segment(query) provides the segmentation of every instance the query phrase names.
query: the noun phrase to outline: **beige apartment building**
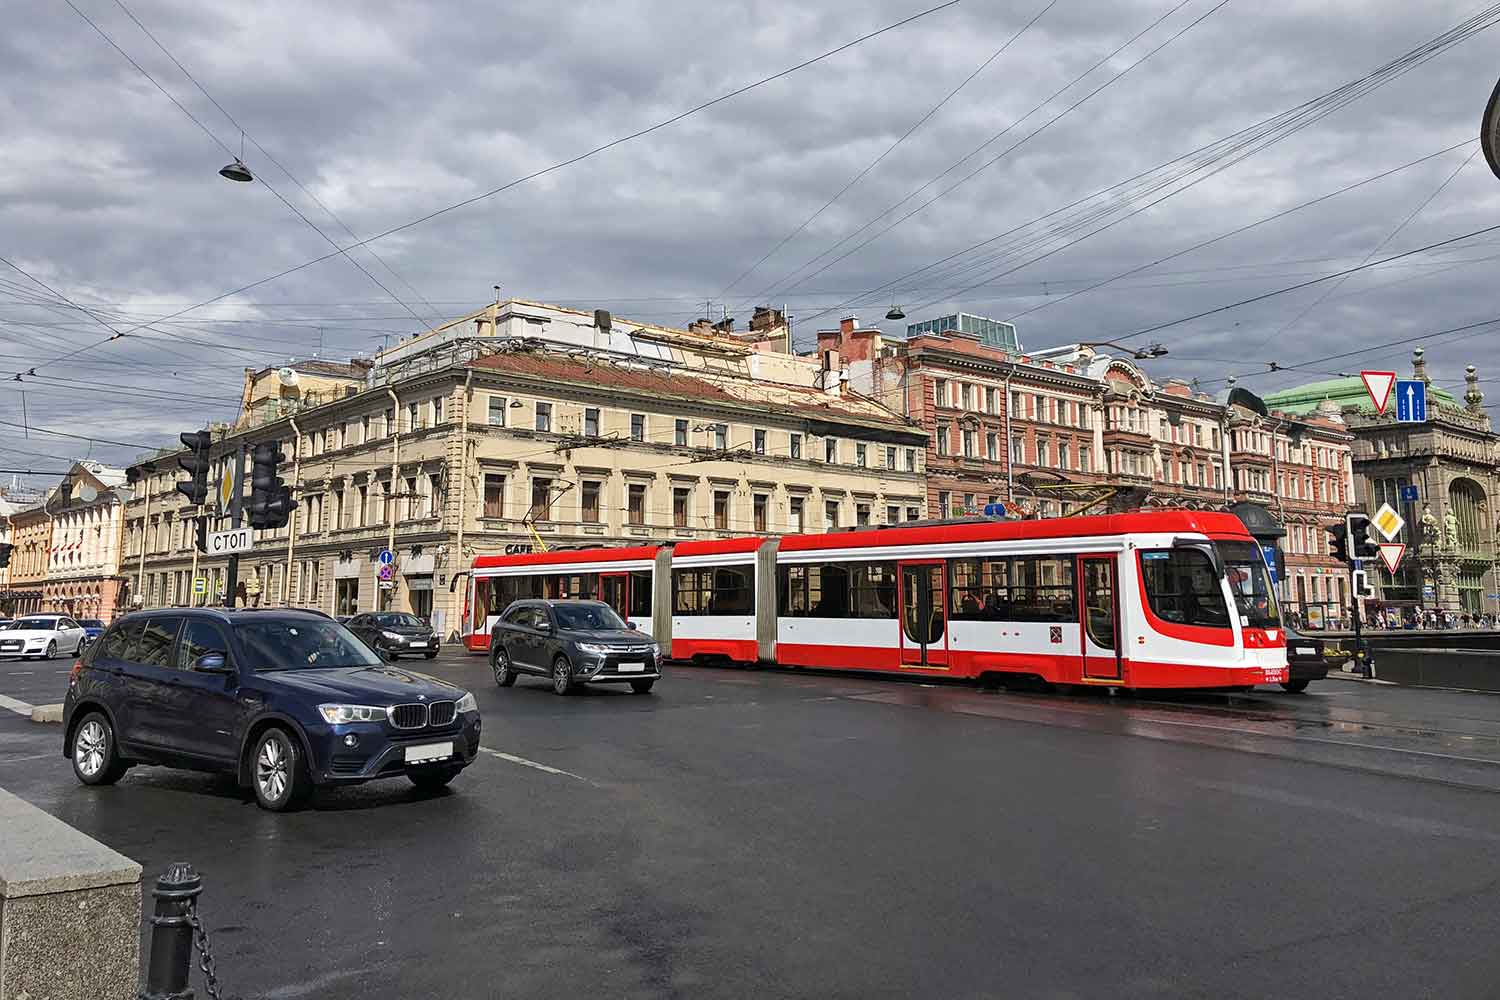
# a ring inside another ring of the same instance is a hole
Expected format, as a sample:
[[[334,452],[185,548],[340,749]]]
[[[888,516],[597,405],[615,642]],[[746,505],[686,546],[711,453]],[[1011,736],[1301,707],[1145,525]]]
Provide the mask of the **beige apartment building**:
[[[748,334],[700,326],[684,331],[511,299],[402,344],[367,363],[344,366],[320,362],[246,373],[243,421],[216,433],[215,454],[233,455],[242,444],[277,440],[288,458],[281,471],[300,503],[288,528],[259,532],[254,551],[241,558],[242,601],[310,606],[338,615],[377,609],[412,610],[449,635],[462,615],[467,569],[476,555],[549,548],[658,543],[688,538],[809,531],[914,520],[924,516],[926,435],[917,425],[858,393],[814,359],[788,356],[779,315],[760,310]],[[194,557],[192,521],[174,485],[181,477],[171,452],[133,465],[142,486],[127,508],[126,561],[134,569],[145,551],[140,600],[147,606],[200,602],[222,590],[226,561]],[[389,547],[395,558],[384,570],[379,554]]]

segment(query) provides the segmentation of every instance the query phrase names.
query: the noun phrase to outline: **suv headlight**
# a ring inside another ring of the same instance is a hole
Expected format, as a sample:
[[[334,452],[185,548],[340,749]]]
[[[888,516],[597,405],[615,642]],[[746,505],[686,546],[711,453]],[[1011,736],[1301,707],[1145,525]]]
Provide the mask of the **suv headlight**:
[[[343,724],[361,722],[381,722],[388,716],[386,707],[339,704],[323,704],[318,706],[319,714],[330,724]]]
[[[575,645],[579,651],[589,655],[602,657],[610,654],[614,651],[612,647],[606,645],[580,642]]]
[[[400,641],[404,639],[404,636],[390,631],[382,631],[381,634],[384,638],[395,641]]]
[[[477,711],[477,703],[475,698],[471,692],[467,692],[456,702],[455,709],[456,714]]]

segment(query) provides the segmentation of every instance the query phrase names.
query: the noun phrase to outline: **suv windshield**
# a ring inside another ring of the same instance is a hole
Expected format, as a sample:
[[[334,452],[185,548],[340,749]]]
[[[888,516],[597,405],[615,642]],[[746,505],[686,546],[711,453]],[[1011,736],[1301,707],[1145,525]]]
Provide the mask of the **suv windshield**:
[[[426,627],[426,623],[414,615],[397,613],[384,613],[371,616],[373,621],[376,625],[392,627]]]
[[[20,630],[31,630],[48,631],[56,628],[56,619],[48,618],[23,618],[15,621],[4,627],[9,629]]]
[[[1253,628],[1278,628],[1281,624],[1278,607],[1267,569],[1259,547],[1249,542],[1217,542],[1216,546],[1224,563],[1226,576],[1243,624]]]
[[[382,661],[341,625],[334,622],[296,619],[241,622],[235,628],[253,670],[260,672],[283,670],[374,667],[382,665]]]
[[[575,630],[624,630],[626,626],[622,619],[607,605],[600,603],[580,603],[576,604],[554,604],[553,609],[559,628]]]

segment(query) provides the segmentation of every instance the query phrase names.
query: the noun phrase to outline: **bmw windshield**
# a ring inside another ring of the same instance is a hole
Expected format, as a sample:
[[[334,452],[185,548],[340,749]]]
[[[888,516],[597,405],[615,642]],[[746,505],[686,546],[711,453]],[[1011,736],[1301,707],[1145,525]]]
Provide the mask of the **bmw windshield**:
[[[242,621],[235,629],[253,669],[261,673],[284,670],[378,667],[384,662],[344,627],[334,622],[321,620],[282,620]]]
[[[1259,547],[1249,542],[1217,542],[1216,547],[1220,556],[1242,626],[1260,629],[1279,628],[1281,624],[1278,607],[1268,571]]]

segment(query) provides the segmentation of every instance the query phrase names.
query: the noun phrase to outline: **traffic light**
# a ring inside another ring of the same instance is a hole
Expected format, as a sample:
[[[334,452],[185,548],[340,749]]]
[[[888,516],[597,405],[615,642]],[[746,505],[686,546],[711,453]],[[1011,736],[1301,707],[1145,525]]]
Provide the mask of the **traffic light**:
[[[249,522],[252,527],[266,529],[280,528],[286,525],[297,502],[291,495],[291,490],[277,474],[278,467],[285,457],[276,443],[263,441],[253,447],[251,455],[251,491],[248,508]]]
[[[210,469],[209,452],[213,437],[207,430],[181,433],[179,439],[188,450],[187,454],[178,456],[178,466],[192,478],[177,484],[176,489],[185,495],[194,506],[201,506],[206,503],[208,495],[208,476]]]
[[[1361,513],[1351,513],[1346,516],[1346,524],[1349,542],[1349,554],[1352,559],[1360,560],[1375,559],[1379,554],[1379,545],[1374,536],[1372,520],[1369,516]]]
[[[207,554],[208,550],[207,535],[207,527],[208,519],[205,517],[194,518],[195,524],[195,546],[199,552]]]
[[[14,549],[14,545],[10,543],[0,543],[0,568],[4,568],[8,566]]]
[[[1329,537],[1327,543],[1330,557],[1346,565],[1349,561],[1347,524],[1340,523],[1335,525],[1326,526],[1325,530]]]

